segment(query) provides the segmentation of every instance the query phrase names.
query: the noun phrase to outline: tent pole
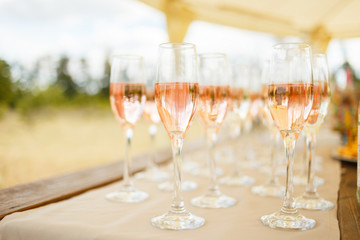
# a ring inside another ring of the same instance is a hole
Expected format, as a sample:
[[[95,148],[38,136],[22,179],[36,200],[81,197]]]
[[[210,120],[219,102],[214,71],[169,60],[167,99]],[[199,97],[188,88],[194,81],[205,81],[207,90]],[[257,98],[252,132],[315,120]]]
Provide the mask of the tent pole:
[[[184,39],[187,31],[190,24],[193,20],[193,13],[187,9],[182,7],[176,6],[176,2],[172,1],[168,1],[165,3],[167,3],[164,8],[167,22],[167,29],[170,43],[171,42],[183,42]]]
[[[315,28],[314,29],[314,30],[309,33],[309,39],[311,43],[313,50],[313,52],[318,53],[326,53],[328,46],[329,43],[331,39],[331,37],[330,33],[321,25]]]

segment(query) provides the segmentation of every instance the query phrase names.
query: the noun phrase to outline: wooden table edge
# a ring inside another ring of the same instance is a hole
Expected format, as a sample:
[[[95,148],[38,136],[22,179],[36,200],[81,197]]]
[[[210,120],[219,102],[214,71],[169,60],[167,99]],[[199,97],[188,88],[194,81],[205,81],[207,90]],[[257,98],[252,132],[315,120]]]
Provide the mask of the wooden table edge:
[[[338,206],[337,212],[337,216],[339,225],[340,233],[340,238],[343,240],[347,240],[360,239],[360,205],[357,198],[357,173],[356,164],[345,162],[341,162],[341,179],[338,194],[337,206]]]

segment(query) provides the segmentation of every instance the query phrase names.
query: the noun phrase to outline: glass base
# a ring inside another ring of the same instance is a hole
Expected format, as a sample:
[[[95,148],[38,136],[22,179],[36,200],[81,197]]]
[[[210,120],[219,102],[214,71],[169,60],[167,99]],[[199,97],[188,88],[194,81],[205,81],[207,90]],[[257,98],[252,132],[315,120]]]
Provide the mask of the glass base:
[[[134,203],[141,202],[147,199],[150,196],[145,192],[139,191],[135,189],[134,189],[130,191],[122,190],[112,192],[106,195],[105,198],[110,201],[116,202],[127,203]]]
[[[236,204],[236,200],[223,194],[219,191],[215,191],[213,192],[209,192],[201,196],[195,198],[191,200],[191,204],[194,206],[204,208],[227,208],[235,205]]]
[[[315,159],[314,164],[315,162],[314,167],[315,172],[319,172],[323,170],[322,165],[321,163],[323,162],[323,158],[319,156],[315,156],[314,161]]]
[[[310,210],[329,210],[333,208],[334,208],[334,204],[331,202],[319,197],[317,194],[313,196],[306,196],[306,194],[295,199],[295,203],[297,208],[305,209]]]
[[[259,169],[261,167],[262,163],[261,161],[254,160],[250,160],[241,164],[242,167],[248,169]]]
[[[285,176],[286,174],[286,168],[284,167],[280,167],[276,169],[275,174],[277,176]],[[262,173],[270,174],[271,172],[271,167],[267,166],[264,166],[260,167],[259,171]]]
[[[216,162],[233,163],[234,161],[234,159],[231,147],[227,147],[227,148],[222,147],[219,151],[215,151],[215,158]]]
[[[286,167],[284,166],[285,167],[281,167],[277,169],[276,174],[278,176],[286,176]]]
[[[293,180],[294,185],[301,186],[306,186],[307,184],[307,176],[295,176],[294,175]],[[325,180],[319,177],[315,176],[314,179],[314,185],[316,186],[320,186],[324,185],[325,181]]]
[[[195,162],[193,162],[189,160],[188,161],[184,161],[182,168],[184,172],[192,172],[194,170],[199,168],[199,164]]]
[[[193,169],[190,171],[187,172],[191,174],[191,175],[198,176],[209,177],[210,173],[209,174],[209,169],[206,167],[200,168],[202,167],[197,167],[199,168]],[[216,168],[215,172],[217,177],[223,176],[224,172],[221,168]]]
[[[285,187],[278,184],[267,184],[263,185],[255,186],[251,188],[251,192],[256,195],[263,196],[280,197],[280,198],[284,197],[285,193]]]
[[[181,190],[184,191],[192,191],[197,189],[198,185],[196,182],[188,181],[183,181],[181,184]],[[169,192],[174,191],[174,183],[170,181],[167,181],[158,185],[158,189],[162,191],[167,191]]]
[[[154,169],[146,170],[147,171],[137,173],[134,177],[137,179],[140,179],[144,180],[157,182],[166,180],[169,178],[169,174],[166,172],[160,170],[156,168],[152,168]]]
[[[266,165],[264,165],[259,168],[259,172],[269,174],[271,173],[271,167]]]
[[[266,226],[273,228],[275,228],[287,230],[307,230],[311,229],[315,227],[316,221],[312,219],[307,218],[297,212],[296,210],[292,213],[288,213],[284,211],[280,210],[272,214],[263,216],[261,218],[261,222]]]
[[[315,162],[318,163],[322,163],[323,162],[323,158],[320,156],[315,156]]]
[[[176,213],[169,211],[169,212],[157,217],[152,218],[151,221],[152,225],[161,229],[178,230],[191,229],[195,229],[200,227],[204,225],[206,223],[205,222],[204,218],[199,217],[188,212],[187,211],[183,213]]]
[[[256,181],[252,178],[248,176],[226,176],[228,177],[224,177],[220,179],[219,178],[219,183],[224,185],[233,186],[246,186],[253,185],[255,182]]]

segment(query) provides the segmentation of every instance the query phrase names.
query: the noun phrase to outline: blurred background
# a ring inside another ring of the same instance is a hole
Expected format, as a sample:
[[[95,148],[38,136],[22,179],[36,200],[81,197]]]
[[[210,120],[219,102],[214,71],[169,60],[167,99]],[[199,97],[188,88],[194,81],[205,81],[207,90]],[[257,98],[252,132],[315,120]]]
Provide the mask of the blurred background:
[[[295,42],[304,41],[313,43],[315,51],[327,52],[332,78],[332,112],[329,116],[332,128],[341,133],[344,144],[351,144],[356,140],[357,107],[360,79],[360,1],[317,0],[313,1],[263,1],[147,0],[15,0],[1,0],[0,6],[0,188],[7,187],[115,161],[123,156],[122,130],[112,114],[108,98],[111,55],[115,53],[127,53],[143,55],[148,66],[156,65],[158,44],[169,41],[183,41],[195,43],[199,52],[223,52],[227,54],[231,63],[243,63],[260,72],[271,51],[271,46],[279,42]],[[140,137],[141,133],[147,132],[149,123],[141,119],[135,130],[133,149],[135,155],[150,150],[150,137]],[[169,146],[168,138],[161,125],[157,140],[157,148]],[[196,121],[188,134],[187,141],[201,136],[202,129]]]

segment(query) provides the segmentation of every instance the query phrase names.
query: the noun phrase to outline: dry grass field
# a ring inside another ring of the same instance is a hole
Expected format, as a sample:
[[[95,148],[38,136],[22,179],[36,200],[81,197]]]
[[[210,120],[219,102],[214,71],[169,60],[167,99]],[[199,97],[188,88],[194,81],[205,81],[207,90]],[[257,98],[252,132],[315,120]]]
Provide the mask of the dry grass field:
[[[45,110],[33,115],[31,119],[25,119],[16,113],[7,113],[0,121],[0,188],[8,187],[32,181],[100,165],[121,159],[124,153],[124,143],[121,126],[116,121],[109,109],[96,109],[86,108],[80,109]],[[135,129],[132,148],[133,155],[144,153],[150,149],[150,139],[148,133],[149,123],[141,119]],[[160,124],[155,147],[170,147],[170,143],[164,128]],[[202,130],[196,120],[188,132],[187,140],[201,135]]]

